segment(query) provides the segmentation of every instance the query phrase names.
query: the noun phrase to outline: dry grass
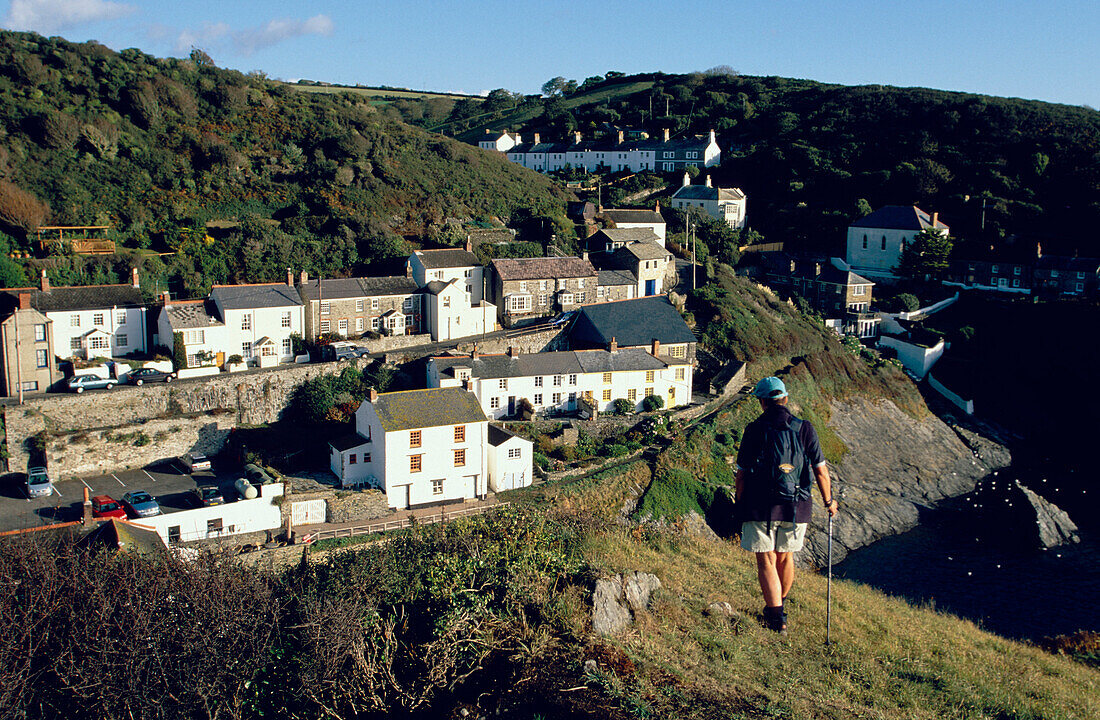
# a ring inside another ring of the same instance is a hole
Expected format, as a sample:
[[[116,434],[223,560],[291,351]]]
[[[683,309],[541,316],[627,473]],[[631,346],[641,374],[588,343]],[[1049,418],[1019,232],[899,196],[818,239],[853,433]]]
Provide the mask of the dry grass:
[[[751,556],[728,543],[662,533],[615,530],[595,535],[588,546],[588,561],[609,571],[640,570],[657,573],[663,583],[652,610],[615,642],[638,667],[634,692],[646,698],[651,712],[682,717],[744,717],[938,719],[1029,718],[1080,719],[1100,717],[1100,673],[1085,666],[985,632],[970,622],[926,608],[917,608],[858,584],[833,581],[833,646],[825,648],[825,577],[801,572],[796,580],[790,609],[791,637],[787,642],[753,622],[735,623],[702,614],[708,603],[724,600],[751,616],[762,607]]]

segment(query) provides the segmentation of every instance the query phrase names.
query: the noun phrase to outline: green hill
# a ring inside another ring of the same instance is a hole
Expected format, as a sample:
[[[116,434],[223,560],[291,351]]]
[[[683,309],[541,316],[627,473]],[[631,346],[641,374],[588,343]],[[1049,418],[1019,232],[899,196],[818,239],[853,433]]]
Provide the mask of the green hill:
[[[28,33],[0,32],[0,232],[4,233],[2,253],[32,251],[33,229],[39,225],[111,225],[111,238],[128,250],[182,251],[164,261],[146,254],[137,259],[146,274],[179,292],[200,292],[212,282],[278,280],[289,266],[329,275],[351,273],[408,251],[401,235],[431,236],[441,231],[445,218],[563,216],[566,196],[546,179],[462,143],[414,128],[376,110],[369,97],[350,92],[323,94],[297,91],[259,75],[219,69],[200,51],[187,60],[155,58],[133,49],[116,53],[94,42],[78,44]],[[126,274],[133,257],[87,261],[60,259],[48,264],[59,282],[110,281]],[[207,240],[204,222],[221,219],[239,220],[243,225]],[[253,222],[252,218],[280,220],[279,224]]]

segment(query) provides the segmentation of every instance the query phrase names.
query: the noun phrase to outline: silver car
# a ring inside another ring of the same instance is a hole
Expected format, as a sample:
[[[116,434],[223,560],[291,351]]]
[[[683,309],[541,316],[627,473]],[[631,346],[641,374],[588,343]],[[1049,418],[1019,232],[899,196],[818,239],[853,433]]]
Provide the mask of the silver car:
[[[30,498],[50,496],[55,491],[51,480],[45,467],[33,467],[28,469],[26,485],[27,493]]]
[[[82,393],[86,390],[93,389],[105,389],[109,390],[118,384],[116,379],[112,378],[104,378],[98,375],[93,374],[76,376],[69,379],[67,383],[69,390],[78,393]]]

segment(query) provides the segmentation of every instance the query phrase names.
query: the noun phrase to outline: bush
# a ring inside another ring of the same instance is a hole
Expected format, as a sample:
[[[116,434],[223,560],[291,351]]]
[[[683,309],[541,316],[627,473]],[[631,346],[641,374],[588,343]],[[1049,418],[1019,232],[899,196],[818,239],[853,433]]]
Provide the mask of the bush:
[[[920,308],[920,300],[914,295],[910,293],[901,293],[895,299],[895,304],[899,311],[912,312]]]
[[[645,412],[653,412],[662,409],[664,406],[663,398],[659,395],[648,395],[643,400],[642,405]]]
[[[635,408],[635,404],[629,400],[624,398],[620,398],[613,401],[612,406],[612,413],[619,415],[626,415],[632,413]]]
[[[231,365],[240,364],[243,362],[243,357],[238,354],[228,356],[227,363]]]

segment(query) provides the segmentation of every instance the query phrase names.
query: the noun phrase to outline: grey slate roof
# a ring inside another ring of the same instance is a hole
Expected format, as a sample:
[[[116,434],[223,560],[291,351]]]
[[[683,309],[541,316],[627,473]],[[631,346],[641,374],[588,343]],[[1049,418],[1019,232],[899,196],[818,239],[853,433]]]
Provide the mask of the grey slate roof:
[[[625,270],[600,270],[598,274],[598,286],[610,286],[633,285],[637,284],[637,279],[632,272]]]
[[[357,433],[348,433],[329,440],[329,445],[338,451],[342,452],[367,443],[369,441],[361,435]]]
[[[620,251],[624,251],[640,260],[660,260],[668,258],[669,252],[654,241],[643,241],[639,242],[632,242],[620,248]]]
[[[637,223],[664,224],[666,222],[661,214],[655,210],[641,209],[604,209],[601,214],[604,219],[614,222],[617,224],[626,223]]]
[[[602,234],[606,239],[618,243],[644,242],[648,241],[657,242],[659,239],[651,228],[643,227],[636,228],[608,228],[602,229],[593,235],[590,240]]]
[[[916,206],[907,206],[887,205],[852,223],[850,227],[864,228],[913,230],[918,231],[932,227],[931,216]],[[948,230],[948,226],[937,219],[935,228]]]
[[[56,287],[44,292],[37,288],[29,289],[13,289],[9,291],[18,301],[18,290],[31,293],[31,307],[43,313],[85,310],[104,309],[115,307],[139,307],[144,304],[140,289],[127,285],[110,285],[67,287]]]
[[[463,249],[437,249],[439,250],[416,251],[414,254],[427,269],[438,269],[480,266],[481,262],[474,254]]]
[[[386,432],[420,428],[483,422],[488,422],[474,394],[460,388],[433,388],[422,390],[413,390],[380,394],[372,404],[377,414],[382,427]]]
[[[597,274],[591,262],[574,256],[559,257],[498,259],[492,261],[492,268],[503,281],[591,277]]]
[[[572,347],[605,347],[614,337],[620,347],[649,346],[654,338],[665,344],[691,343],[697,340],[674,306],[663,296],[651,296],[643,298],[584,306],[580,309],[570,328],[570,343]]]
[[[170,327],[174,330],[192,329],[223,326],[223,322],[217,318],[212,308],[207,301],[165,305],[161,312],[166,313]]]
[[[222,309],[246,309],[303,306],[303,302],[295,289],[284,283],[272,283],[268,284],[215,286],[212,290],[210,297],[217,302]]]
[[[495,447],[499,446],[510,440],[519,436],[499,426],[490,424],[488,427],[488,440],[489,444]]]
[[[434,280],[425,284],[425,286],[420,291],[428,294],[437,295],[456,281],[454,280],[446,282],[439,280]]]
[[[576,373],[597,373],[617,371],[652,370],[664,368],[675,361],[666,362],[651,355],[645,348],[636,347],[623,349],[613,353],[605,349],[558,351],[510,355],[479,355],[476,359],[469,356],[432,358],[430,362],[435,364],[440,374],[453,375],[453,368],[468,368],[472,377],[487,379],[557,375]]]
[[[723,188],[709,187],[705,185],[681,186],[673,196],[673,199],[688,200],[705,200],[714,201],[719,200],[730,201],[743,199],[746,195],[738,188]]]
[[[300,293],[308,301],[319,299],[318,287],[320,283],[321,295],[324,299],[345,299],[413,294],[419,289],[412,279],[402,276],[384,276],[382,277],[364,277],[335,279],[311,280],[300,286]]]

